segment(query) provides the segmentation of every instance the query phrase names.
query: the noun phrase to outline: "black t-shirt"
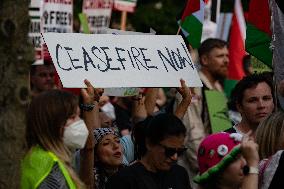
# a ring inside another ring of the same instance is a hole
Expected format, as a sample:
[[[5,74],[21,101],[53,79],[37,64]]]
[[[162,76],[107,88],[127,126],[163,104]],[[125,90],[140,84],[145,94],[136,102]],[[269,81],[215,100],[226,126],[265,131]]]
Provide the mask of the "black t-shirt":
[[[187,172],[184,168],[176,164],[175,163],[169,171],[162,171],[154,173],[147,170],[145,168],[141,163],[138,162],[134,164],[121,170],[116,174],[112,176],[107,184],[106,189],[191,189]]]

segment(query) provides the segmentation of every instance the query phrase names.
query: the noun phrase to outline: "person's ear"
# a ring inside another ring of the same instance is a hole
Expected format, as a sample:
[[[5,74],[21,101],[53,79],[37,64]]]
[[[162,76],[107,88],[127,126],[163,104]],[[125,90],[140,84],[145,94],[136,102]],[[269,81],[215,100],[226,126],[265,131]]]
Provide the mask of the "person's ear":
[[[148,140],[150,139],[146,138],[145,142],[146,146],[145,144],[147,151],[150,151],[148,152],[152,151],[153,147],[153,144]]]
[[[243,110],[242,105],[240,103],[236,103],[236,107],[239,113],[242,114]]]
[[[200,64],[203,66],[207,66],[209,62],[208,60],[209,60],[208,56],[209,55],[205,54],[201,56],[200,59]]]

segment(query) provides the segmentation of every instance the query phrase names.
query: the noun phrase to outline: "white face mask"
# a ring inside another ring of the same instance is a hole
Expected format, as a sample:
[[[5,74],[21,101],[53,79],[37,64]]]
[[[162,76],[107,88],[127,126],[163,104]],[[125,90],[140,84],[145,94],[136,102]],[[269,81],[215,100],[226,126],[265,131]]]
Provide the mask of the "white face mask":
[[[103,107],[102,105],[101,110],[105,113],[107,113],[105,114],[113,120],[114,120],[116,119],[114,107],[109,101],[108,103],[106,103]]]
[[[89,132],[84,121],[81,119],[73,123],[64,129],[63,140],[64,144],[71,150],[80,149],[84,148],[86,141],[88,137]]]

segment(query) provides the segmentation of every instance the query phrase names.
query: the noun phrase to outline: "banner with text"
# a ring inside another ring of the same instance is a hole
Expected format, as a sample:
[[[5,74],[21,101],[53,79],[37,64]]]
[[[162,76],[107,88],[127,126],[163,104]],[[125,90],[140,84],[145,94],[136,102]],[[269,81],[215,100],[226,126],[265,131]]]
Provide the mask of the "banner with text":
[[[56,1],[52,0],[44,0],[43,11],[43,32],[47,32],[68,33],[72,33],[73,31],[73,0]]]
[[[92,33],[98,34],[102,33],[106,33],[105,30],[109,27],[110,23],[111,16],[113,3],[113,0],[84,0],[83,3],[82,12],[86,14],[90,31]]]
[[[196,69],[184,42],[181,36],[177,35],[123,35],[101,34],[90,34],[70,33],[66,34],[54,33],[44,33],[43,36],[53,60],[55,66],[64,87],[69,88],[79,88],[84,87],[84,79],[88,79],[93,85],[99,88],[124,87],[180,87],[180,78],[183,78],[188,86],[195,87],[201,87],[202,85]]]
[[[30,1],[29,10],[30,21],[29,26],[29,34],[28,32],[29,39],[32,45],[34,46],[35,50],[35,60],[34,64],[43,64],[43,50],[41,34],[42,30],[41,25],[41,21],[42,9],[43,1],[39,0],[32,0]]]

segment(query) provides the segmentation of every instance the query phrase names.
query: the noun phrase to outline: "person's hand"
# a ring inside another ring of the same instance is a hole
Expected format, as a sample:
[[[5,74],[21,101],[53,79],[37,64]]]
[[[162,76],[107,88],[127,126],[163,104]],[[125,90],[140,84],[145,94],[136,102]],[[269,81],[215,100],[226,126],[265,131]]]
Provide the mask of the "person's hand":
[[[133,100],[132,113],[133,121],[136,122],[147,117],[147,111],[145,105],[145,96],[144,96],[141,94],[140,93],[138,97],[134,102]]]
[[[187,86],[185,83],[186,82],[182,79],[180,79],[181,87],[179,88],[177,88],[177,90],[180,94],[182,96],[183,100],[185,100],[189,101],[190,104],[192,97],[192,91],[190,90],[193,90],[188,87]]]
[[[86,83],[87,88],[83,89],[81,89],[81,94],[83,99],[83,103],[86,104],[94,104],[95,101],[99,102],[100,97],[104,91],[104,90],[100,88],[96,89],[94,88],[90,82],[86,79],[84,81],[85,85]]]
[[[252,137],[249,136],[249,134],[243,136],[241,144],[241,148],[242,154],[246,161],[248,166],[250,166],[257,167],[259,162],[258,146],[259,145],[255,143]]]

